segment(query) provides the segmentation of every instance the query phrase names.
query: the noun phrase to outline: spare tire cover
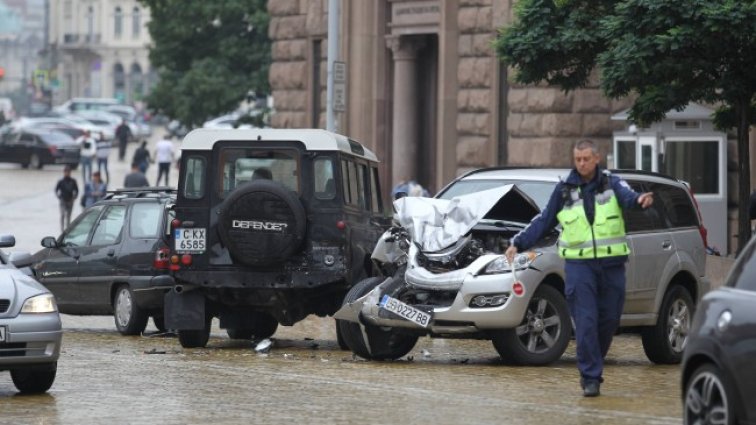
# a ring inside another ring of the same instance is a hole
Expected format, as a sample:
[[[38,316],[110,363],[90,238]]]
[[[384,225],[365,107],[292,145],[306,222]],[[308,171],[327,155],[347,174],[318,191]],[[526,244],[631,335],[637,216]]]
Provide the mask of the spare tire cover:
[[[306,230],[306,216],[304,208],[296,193],[279,183],[269,180],[256,180],[235,189],[221,205],[218,224],[219,236],[234,260],[250,266],[261,266],[277,263],[285,260],[300,248],[304,239]]]

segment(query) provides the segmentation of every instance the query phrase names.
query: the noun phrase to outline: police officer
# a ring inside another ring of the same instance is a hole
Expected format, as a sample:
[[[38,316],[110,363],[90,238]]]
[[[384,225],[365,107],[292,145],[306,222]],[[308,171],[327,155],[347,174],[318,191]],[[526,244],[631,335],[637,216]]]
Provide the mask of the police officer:
[[[575,326],[578,364],[584,396],[589,397],[599,396],[603,369],[603,360],[608,351],[622,313],[625,295],[625,265],[629,251],[626,240],[622,208],[648,208],[653,202],[653,193],[638,194],[623,180],[598,166],[600,157],[594,143],[588,140],[581,140],[575,145],[573,151],[575,167],[570,173],[566,180],[558,183],[545,209],[531,221],[527,227],[513,237],[505,254],[511,263],[518,251],[527,250],[537,242],[547,230],[561,224],[562,230],[558,243],[559,255],[565,259],[566,297]]]

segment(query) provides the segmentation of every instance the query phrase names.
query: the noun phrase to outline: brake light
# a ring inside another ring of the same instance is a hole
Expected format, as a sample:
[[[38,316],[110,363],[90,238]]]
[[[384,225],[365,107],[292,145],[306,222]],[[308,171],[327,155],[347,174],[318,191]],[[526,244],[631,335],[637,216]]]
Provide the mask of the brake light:
[[[183,264],[185,266],[190,266],[192,263],[192,256],[189,254],[185,254],[181,256],[181,264]]]
[[[346,227],[346,223],[342,220],[340,220],[336,222],[336,225],[337,229],[342,230],[344,230]]]
[[[708,248],[707,234],[707,230],[704,225],[699,206],[693,192],[692,188],[688,185],[688,191],[693,201],[699,221],[699,231],[703,240],[704,248]]]
[[[179,228],[181,225],[181,221],[178,219],[173,219],[171,222],[172,229],[173,228]]]
[[[153,268],[161,270],[165,270],[169,269],[169,254],[170,252],[168,248],[161,248],[156,251],[155,258],[153,264]]]

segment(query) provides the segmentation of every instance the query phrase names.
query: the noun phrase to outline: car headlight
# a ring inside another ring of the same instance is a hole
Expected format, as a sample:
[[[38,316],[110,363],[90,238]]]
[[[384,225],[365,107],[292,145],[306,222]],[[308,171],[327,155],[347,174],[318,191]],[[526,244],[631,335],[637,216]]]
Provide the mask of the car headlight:
[[[486,266],[484,273],[489,274],[507,273],[512,271],[512,266],[518,271],[528,268],[531,264],[542,253],[538,252],[528,251],[529,252],[519,253],[514,257],[513,265],[510,265],[505,255],[502,255],[497,257]]]
[[[49,313],[57,311],[57,307],[54,296],[51,294],[44,294],[36,296],[30,298],[25,301],[21,310],[21,313]]]

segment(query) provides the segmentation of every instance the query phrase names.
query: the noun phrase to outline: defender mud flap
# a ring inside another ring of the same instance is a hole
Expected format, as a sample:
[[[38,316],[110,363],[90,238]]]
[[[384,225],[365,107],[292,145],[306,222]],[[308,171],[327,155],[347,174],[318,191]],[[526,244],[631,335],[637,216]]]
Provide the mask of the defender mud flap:
[[[182,330],[202,330],[205,326],[205,298],[200,291],[183,291],[179,293],[174,291],[170,291],[165,294],[164,311],[164,315],[165,325],[167,329]]]

